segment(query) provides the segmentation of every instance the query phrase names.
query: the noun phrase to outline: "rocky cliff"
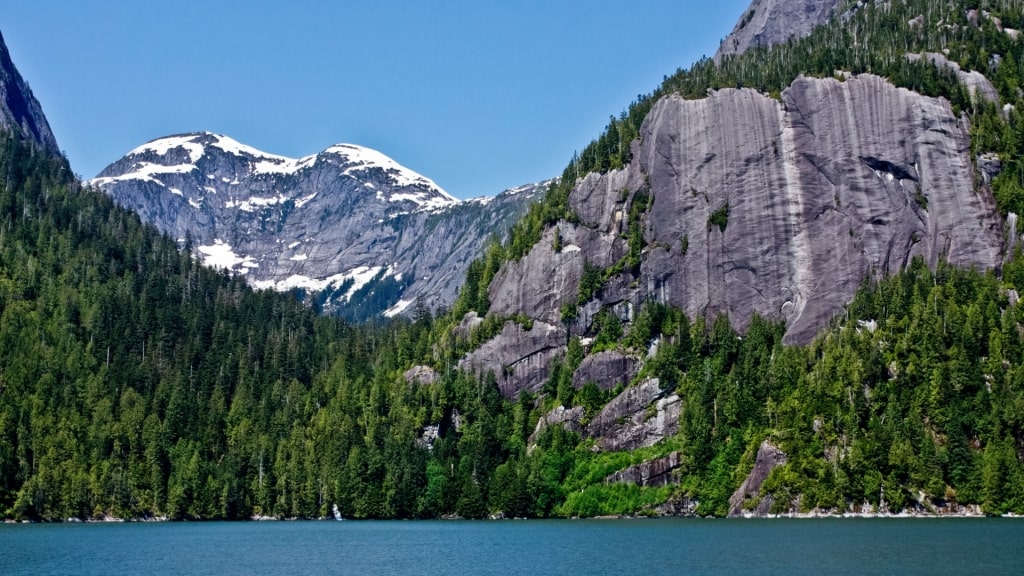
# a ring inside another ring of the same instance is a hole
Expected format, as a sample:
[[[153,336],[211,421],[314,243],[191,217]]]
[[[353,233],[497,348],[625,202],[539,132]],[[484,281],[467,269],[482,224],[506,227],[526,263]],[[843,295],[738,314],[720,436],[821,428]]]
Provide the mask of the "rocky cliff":
[[[560,221],[523,259],[505,264],[489,287],[490,314],[504,316],[526,315],[545,325],[546,338],[517,338],[512,347],[503,332],[485,346],[488,367],[498,375],[504,393],[537,389],[548,375],[547,361],[565,349],[553,346],[561,338],[590,335],[595,313],[608,308],[627,324],[644,301],[653,300],[680,308],[692,317],[727,315],[737,329],[744,330],[753,314],[786,321],[786,342],[806,344],[848,303],[864,280],[894,273],[919,256],[933,267],[939,260],[981,269],[999,266],[1003,253],[1003,225],[987,192],[976,188],[966,123],[952,113],[948,102],[897,88],[877,76],[859,75],[844,80],[798,77],[778,100],[749,89],[724,89],[695,101],[669,95],[654,105],[633,145],[633,161],[623,169],[581,177],[568,199],[578,222]],[[638,201],[644,245],[638,268],[609,275],[629,252],[630,212]],[[587,266],[602,268],[609,279],[587,304],[578,307],[580,282]],[[470,365],[480,358],[479,350],[466,357]],[[565,309],[576,309],[567,321]]]
[[[13,131],[23,139],[33,142],[42,148],[55,154],[60,154],[60,149],[39,103],[33,95],[31,90],[14,65],[7,47],[1,35],[0,38],[0,128]]]
[[[242,274],[256,287],[284,290],[299,289],[315,295],[323,306],[359,318],[405,312],[418,299],[432,309],[452,302],[465,275],[465,270],[490,235],[502,233],[546,185],[542,183],[507,191],[493,198],[458,201],[431,181],[378,152],[354,145],[342,144],[297,160],[261,152],[220,134],[196,133],[158,139],[137,148],[102,171],[91,183],[183,243],[188,241],[206,263]]]
[[[740,54],[753,47],[775,45],[794,37],[806,36],[816,27],[829,21],[839,7],[843,4],[843,0],[753,0],[730,34],[722,42],[714,57],[716,61],[729,54]]]

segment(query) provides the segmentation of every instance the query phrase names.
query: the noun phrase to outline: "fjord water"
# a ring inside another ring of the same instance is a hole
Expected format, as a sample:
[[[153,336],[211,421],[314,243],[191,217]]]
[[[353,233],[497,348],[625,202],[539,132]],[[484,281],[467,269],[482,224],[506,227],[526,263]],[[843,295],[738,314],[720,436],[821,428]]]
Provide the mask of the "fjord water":
[[[774,520],[527,521],[479,522],[328,522],[0,525],[0,574],[66,575],[138,574],[166,575],[244,574],[475,575],[766,574],[1024,574],[1024,519],[778,519]]]

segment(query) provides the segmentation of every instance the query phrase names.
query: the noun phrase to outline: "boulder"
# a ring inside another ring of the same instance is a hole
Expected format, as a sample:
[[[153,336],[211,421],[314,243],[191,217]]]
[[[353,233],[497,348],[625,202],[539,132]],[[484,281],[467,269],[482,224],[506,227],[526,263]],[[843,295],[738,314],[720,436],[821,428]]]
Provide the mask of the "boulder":
[[[407,383],[414,384],[432,384],[439,379],[439,374],[433,368],[426,366],[419,365],[413,367],[406,371],[403,375]]]
[[[681,400],[679,396],[662,390],[658,379],[651,378],[627,389],[605,406],[592,420],[587,427],[587,435],[597,440],[597,446],[603,450],[614,451],[630,450],[653,445],[677,432],[681,407]]]
[[[552,426],[560,425],[570,432],[578,433],[582,433],[583,429],[580,422],[584,415],[584,408],[580,406],[569,408],[559,405],[539,419],[534,431],[530,436],[528,440],[528,446],[535,446],[537,441],[544,430]]]
[[[639,368],[637,359],[614,350],[607,350],[585,357],[573,374],[573,386],[578,389],[582,387],[589,382],[593,382],[602,390],[610,390],[621,384],[627,386],[637,374]]]
[[[745,499],[758,497],[762,486],[765,480],[774,468],[783,465],[787,462],[787,455],[767,440],[760,445],[753,468],[741,485],[729,499],[730,505],[729,516],[735,516],[742,515]],[[769,512],[773,501],[769,498],[764,498],[759,503],[753,514],[764,516]]]
[[[672,472],[681,466],[680,452],[673,452],[667,456],[639,464],[614,473],[605,478],[605,483],[626,483],[653,487],[666,485],[675,481]]]

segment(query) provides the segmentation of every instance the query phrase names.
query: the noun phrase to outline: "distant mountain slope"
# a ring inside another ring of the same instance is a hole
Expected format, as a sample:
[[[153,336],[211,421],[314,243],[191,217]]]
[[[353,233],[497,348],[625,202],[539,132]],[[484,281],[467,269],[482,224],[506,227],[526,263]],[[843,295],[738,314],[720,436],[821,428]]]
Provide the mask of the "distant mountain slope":
[[[293,159],[262,152],[219,134],[195,133],[160,138],[138,147],[102,171],[91,183],[109,193],[116,201],[183,242],[190,241],[206,263],[244,275],[253,286],[281,290],[300,289],[317,296],[322,306],[355,318],[401,313],[418,299],[431,308],[451,304],[468,266],[490,235],[503,233],[544,183],[508,191],[493,198],[458,201],[428,179],[372,149],[341,143],[314,155]]]
[[[729,36],[724,39],[715,55],[715,61],[728,54],[740,54],[753,47],[774,45],[785,41],[792,37],[806,36],[816,27],[829,21],[844,0],[753,0]]]
[[[55,154],[59,154],[60,150],[40,105],[33,95],[31,90],[14,65],[7,47],[0,34],[0,127],[14,132],[24,139],[30,141]]]

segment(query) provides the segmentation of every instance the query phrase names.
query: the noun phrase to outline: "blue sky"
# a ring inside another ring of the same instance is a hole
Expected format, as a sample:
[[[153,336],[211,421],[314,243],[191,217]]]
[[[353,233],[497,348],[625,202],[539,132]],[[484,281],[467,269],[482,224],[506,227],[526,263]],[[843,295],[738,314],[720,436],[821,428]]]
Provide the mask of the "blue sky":
[[[0,15],[0,27],[17,66],[32,87],[76,173],[89,178],[139,144],[169,134],[205,130],[222,133],[267,152],[300,158],[342,141],[375,148],[428,177],[459,198],[494,194],[504,189],[559,175],[574,153],[600,134],[610,115],[617,115],[639,94],[652,91],[666,75],[712,53],[740,16],[750,0],[518,1],[197,1],[170,2],[33,0],[7,3]]]

